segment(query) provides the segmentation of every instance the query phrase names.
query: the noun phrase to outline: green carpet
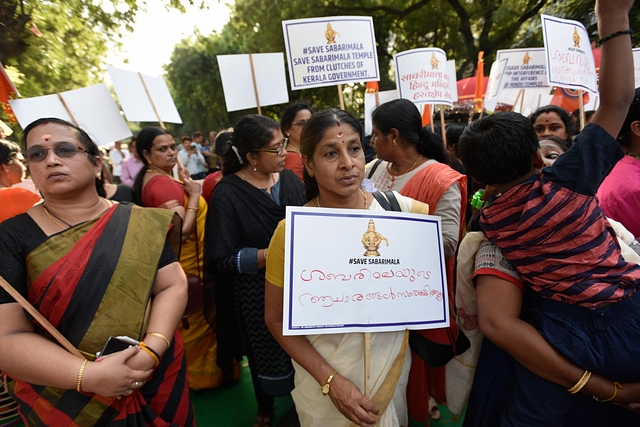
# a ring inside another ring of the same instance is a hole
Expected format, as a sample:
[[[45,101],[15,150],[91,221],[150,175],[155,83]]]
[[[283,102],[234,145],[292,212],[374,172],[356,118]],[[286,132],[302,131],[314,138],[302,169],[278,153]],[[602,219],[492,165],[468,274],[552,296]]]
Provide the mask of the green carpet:
[[[201,427],[252,427],[255,421],[257,413],[257,405],[255,401],[249,368],[246,366],[241,369],[241,378],[232,384],[218,388],[201,392],[191,393],[192,401],[195,409],[197,425]],[[275,400],[274,411],[275,412],[273,426],[277,427],[281,423],[280,427],[288,426],[290,418],[284,418],[294,409],[293,400],[289,397],[280,397]],[[432,420],[431,427],[458,427],[462,425],[464,417],[457,422],[453,421],[447,409],[441,406],[441,419],[437,421]],[[410,419],[409,427],[423,427],[427,425]]]

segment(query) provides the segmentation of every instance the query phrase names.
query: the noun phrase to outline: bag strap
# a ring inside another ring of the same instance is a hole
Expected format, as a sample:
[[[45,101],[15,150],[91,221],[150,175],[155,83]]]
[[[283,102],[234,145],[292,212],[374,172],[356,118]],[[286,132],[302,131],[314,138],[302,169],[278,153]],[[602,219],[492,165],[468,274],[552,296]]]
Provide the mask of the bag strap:
[[[400,212],[401,210],[399,203],[395,195],[392,191],[387,191],[383,193],[378,191],[371,193],[374,197],[383,208],[388,211],[396,211]]]
[[[38,312],[36,308],[32,305],[16,290],[2,277],[0,275],[0,286],[12,297],[50,334],[68,351],[73,355],[83,359],[87,359],[75,348],[75,346],[64,337],[43,315]]]
[[[378,159],[373,165],[369,172],[367,176],[367,179],[371,179],[371,178],[376,170],[382,162],[383,161],[382,159]]]

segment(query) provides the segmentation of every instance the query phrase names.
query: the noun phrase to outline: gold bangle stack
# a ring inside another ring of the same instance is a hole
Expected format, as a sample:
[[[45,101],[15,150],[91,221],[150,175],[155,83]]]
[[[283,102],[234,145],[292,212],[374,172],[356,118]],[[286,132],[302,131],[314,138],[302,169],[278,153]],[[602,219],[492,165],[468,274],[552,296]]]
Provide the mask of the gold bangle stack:
[[[574,394],[578,393],[587,383],[589,380],[592,374],[590,371],[586,370],[585,371],[582,376],[574,386],[568,390],[569,393]]]
[[[197,212],[198,210],[198,208],[194,208],[188,207],[187,209],[186,207],[186,212]]]
[[[78,373],[77,380],[77,388],[76,388],[78,393],[82,392],[81,385],[85,368],[88,361],[86,358],[82,363]]]
[[[169,339],[165,336],[159,333],[148,333],[147,336],[154,336],[160,338],[166,342],[168,348],[171,346],[171,343]]]
[[[614,387],[614,391],[613,396],[605,400],[601,400],[601,402],[608,402],[614,399],[617,395],[617,393],[618,389],[622,389],[624,387],[618,382],[613,382]]]

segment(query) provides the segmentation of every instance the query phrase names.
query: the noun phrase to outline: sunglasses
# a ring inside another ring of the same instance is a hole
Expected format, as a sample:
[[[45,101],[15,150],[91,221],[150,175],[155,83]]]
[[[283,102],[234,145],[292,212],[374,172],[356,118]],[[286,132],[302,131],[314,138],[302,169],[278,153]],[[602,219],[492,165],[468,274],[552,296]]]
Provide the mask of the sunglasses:
[[[29,148],[26,152],[26,160],[30,163],[38,163],[44,160],[47,156],[49,150],[52,150],[55,155],[60,158],[66,158],[71,157],[78,153],[78,151],[87,152],[85,149],[72,143],[64,142],[50,148],[46,148],[39,146]]]
[[[260,152],[272,153],[276,154],[281,157],[283,150],[285,150],[288,144],[288,140],[289,139],[285,138],[282,144],[276,149],[262,149],[254,150]]]

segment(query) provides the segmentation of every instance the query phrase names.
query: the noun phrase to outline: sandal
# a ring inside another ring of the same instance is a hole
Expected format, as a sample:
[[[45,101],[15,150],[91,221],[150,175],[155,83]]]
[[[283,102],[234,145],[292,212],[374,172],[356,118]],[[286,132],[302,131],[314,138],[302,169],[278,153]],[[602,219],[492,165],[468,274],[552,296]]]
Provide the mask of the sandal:
[[[429,397],[429,406],[430,410],[429,411],[429,415],[430,419],[438,421],[441,417],[441,414],[435,400],[433,397]]]
[[[266,414],[259,412],[258,413],[257,418],[254,427],[271,427],[272,423],[272,418],[273,414]]]

